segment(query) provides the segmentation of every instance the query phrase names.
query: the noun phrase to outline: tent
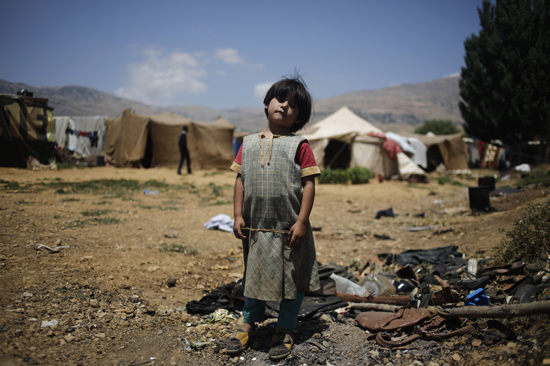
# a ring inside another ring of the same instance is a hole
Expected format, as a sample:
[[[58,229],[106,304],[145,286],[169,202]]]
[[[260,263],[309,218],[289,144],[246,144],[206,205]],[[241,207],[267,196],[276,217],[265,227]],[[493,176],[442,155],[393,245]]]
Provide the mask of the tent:
[[[463,136],[462,132],[457,134],[447,135],[430,135],[406,134],[406,136],[416,138],[422,142],[427,148],[427,160],[428,165],[426,169],[429,172],[434,170],[442,162],[447,170],[455,170],[468,169],[468,149],[467,145],[463,140]]]
[[[9,167],[21,167],[26,168],[30,157],[34,157],[42,163],[48,163],[53,159],[55,151],[54,134],[53,108],[47,106],[49,100],[42,98],[35,98],[31,96],[18,96],[6,94],[0,94],[0,166]]]
[[[348,107],[344,106],[332,114],[308,128],[299,134],[308,139],[311,146],[317,162],[320,167],[343,168],[357,166],[370,169],[375,174],[380,174],[386,178],[397,174],[406,179],[413,175],[426,175],[419,167],[399,149],[395,151],[395,156],[391,157],[384,145],[388,146],[384,132],[367,121],[353,113]]]
[[[212,122],[199,122],[171,113],[149,116],[135,114],[129,110],[125,110],[121,116],[114,119],[106,119],[106,131],[105,155],[107,162],[119,167],[133,166],[138,167],[167,166],[176,165],[179,161],[180,155],[178,145],[178,138],[183,126],[188,126],[188,145],[193,169],[222,169],[230,167],[231,163],[234,159],[232,148],[234,125],[221,118]]]
[[[83,157],[95,157],[104,154],[105,138],[105,121],[108,116],[59,116],[55,118],[55,140],[60,147],[64,147]]]

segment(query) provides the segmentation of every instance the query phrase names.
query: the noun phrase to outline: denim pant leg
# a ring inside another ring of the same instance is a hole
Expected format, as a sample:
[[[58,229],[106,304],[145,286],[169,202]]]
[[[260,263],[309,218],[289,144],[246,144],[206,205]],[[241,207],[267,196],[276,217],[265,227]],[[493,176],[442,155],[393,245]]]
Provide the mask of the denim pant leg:
[[[244,322],[250,324],[258,322],[263,322],[265,318],[266,301],[249,298],[246,298],[243,311],[244,317]]]
[[[297,327],[298,317],[299,312],[304,296],[304,292],[298,292],[296,298],[291,300],[285,299],[280,302],[280,308],[278,321],[277,325],[281,328],[287,330],[292,330]]]

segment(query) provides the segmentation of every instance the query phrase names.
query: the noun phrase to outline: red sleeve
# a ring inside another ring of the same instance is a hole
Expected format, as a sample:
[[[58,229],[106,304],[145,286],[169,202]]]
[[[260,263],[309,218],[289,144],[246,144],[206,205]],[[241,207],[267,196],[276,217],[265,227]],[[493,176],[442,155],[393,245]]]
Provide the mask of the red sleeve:
[[[239,149],[238,153],[234,161],[236,163],[240,165],[242,165],[242,143]]]
[[[301,169],[305,169],[305,168],[317,166],[314,155],[312,151],[311,146],[306,142],[308,141],[303,141],[300,145],[297,153],[295,159],[295,163],[299,165]]]

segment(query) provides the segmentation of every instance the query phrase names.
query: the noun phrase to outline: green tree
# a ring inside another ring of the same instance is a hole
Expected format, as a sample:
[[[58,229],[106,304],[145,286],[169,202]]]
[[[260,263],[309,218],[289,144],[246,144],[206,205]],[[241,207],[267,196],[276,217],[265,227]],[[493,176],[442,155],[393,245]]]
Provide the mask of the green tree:
[[[545,141],[547,147],[550,139],[550,0],[484,0],[479,11],[481,29],[478,36],[473,34],[464,41],[465,53],[465,66],[461,71],[460,92],[461,99],[459,106],[462,116],[466,123],[465,130],[470,134],[483,140],[499,139],[504,143],[515,148],[528,141],[537,140]]]
[[[421,126],[417,127],[414,131],[416,134],[420,134],[424,135],[429,132],[435,133],[433,134],[438,135],[443,135],[456,134],[462,131],[450,120],[426,120]]]

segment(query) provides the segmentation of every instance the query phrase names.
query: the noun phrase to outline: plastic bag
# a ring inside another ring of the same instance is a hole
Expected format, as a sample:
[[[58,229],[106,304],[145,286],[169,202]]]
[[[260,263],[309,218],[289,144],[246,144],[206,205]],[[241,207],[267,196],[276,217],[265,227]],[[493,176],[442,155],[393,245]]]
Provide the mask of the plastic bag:
[[[353,282],[347,279],[337,275],[333,273],[330,277],[335,281],[336,285],[336,293],[343,293],[360,296],[364,296],[365,292],[365,288],[364,288]]]

